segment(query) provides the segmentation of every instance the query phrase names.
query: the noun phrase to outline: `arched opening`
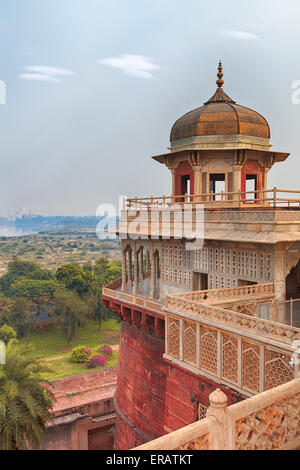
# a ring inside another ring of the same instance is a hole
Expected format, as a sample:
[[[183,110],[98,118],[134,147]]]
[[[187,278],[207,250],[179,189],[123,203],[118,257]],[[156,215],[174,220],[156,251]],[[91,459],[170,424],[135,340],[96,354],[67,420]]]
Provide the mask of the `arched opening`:
[[[293,266],[289,274],[286,279],[286,298],[287,300],[294,299],[300,299],[300,258],[296,266]]]
[[[182,161],[176,170],[176,181],[175,196],[183,196],[187,195],[189,197],[194,194],[194,172],[190,164],[186,161]],[[176,202],[180,202],[177,198]]]
[[[258,192],[263,189],[264,189],[263,184],[263,172],[258,162],[252,160],[248,160],[245,164],[242,171],[241,178],[241,190],[243,194],[242,199],[249,203],[257,202],[256,200],[260,197]]]

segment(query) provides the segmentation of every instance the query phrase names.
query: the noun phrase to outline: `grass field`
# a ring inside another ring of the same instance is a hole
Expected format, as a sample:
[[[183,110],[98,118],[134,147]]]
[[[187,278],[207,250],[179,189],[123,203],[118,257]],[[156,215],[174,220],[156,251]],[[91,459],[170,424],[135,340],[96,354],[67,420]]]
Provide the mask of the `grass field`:
[[[21,344],[31,344],[34,348],[34,356],[42,360],[43,364],[45,364],[52,370],[42,375],[44,380],[52,380],[75,375],[83,374],[91,371],[86,368],[84,364],[75,364],[70,361],[71,350],[78,345],[85,345],[94,350],[101,345],[108,344],[111,346],[118,345],[120,340],[120,323],[114,319],[110,319],[102,324],[100,332],[97,323],[91,321],[87,323],[85,327],[79,330],[77,337],[68,345],[62,333],[57,326],[50,327],[47,332],[37,332],[21,340]],[[112,358],[108,361],[106,368],[116,367],[118,359],[118,352],[114,351]]]

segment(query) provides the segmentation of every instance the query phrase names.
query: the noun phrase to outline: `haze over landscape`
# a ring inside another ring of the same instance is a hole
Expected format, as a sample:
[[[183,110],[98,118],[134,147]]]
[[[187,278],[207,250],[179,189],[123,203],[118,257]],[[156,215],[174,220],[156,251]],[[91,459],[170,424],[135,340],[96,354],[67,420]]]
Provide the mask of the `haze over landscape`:
[[[236,0],[209,2],[201,0],[178,1],[142,0],[122,1],[86,0],[27,0],[21,2],[14,0],[0,3],[1,77],[6,86],[6,105],[0,105],[1,164],[0,216],[7,216],[7,212],[24,205],[42,215],[94,215],[100,203],[117,203],[119,194],[147,196],[171,193],[169,172],[163,166],[153,162],[149,156],[164,152],[168,144],[171,126],[183,113],[200,105],[214,93],[218,59],[222,59],[224,66],[225,91],[240,104],[253,108],[265,116],[270,123],[274,149],[291,152],[292,156],[284,163],[276,166],[271,173],[268,187],[298,188],[299,154],[298,124],[300,106],[292,103],[292,84],[300,78],[300,66],[297,56],[300,33],[298,23],[300,4],[296,1],[263,0],[242,3]]]

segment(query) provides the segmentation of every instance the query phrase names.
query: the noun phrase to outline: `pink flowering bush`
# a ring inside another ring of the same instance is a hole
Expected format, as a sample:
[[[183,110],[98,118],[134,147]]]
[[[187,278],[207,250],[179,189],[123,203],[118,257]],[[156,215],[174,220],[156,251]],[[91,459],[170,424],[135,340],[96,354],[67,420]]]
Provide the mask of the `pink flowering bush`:
[[[86,364],[89,369],[106,366],[107,362],[106,358],[104,356],[98,355],[93,355]]]
[[[92,354],[92,350],[89,348],[85,346],[77,346],[72,350],[71,357],[71,361],[75,363],[84,363],[88,361],[91,358]]]
[[[113,352],[112,348],[108,345],[104,345],[99,348],[98,352],[101,354],[108,360],[112,357]]]

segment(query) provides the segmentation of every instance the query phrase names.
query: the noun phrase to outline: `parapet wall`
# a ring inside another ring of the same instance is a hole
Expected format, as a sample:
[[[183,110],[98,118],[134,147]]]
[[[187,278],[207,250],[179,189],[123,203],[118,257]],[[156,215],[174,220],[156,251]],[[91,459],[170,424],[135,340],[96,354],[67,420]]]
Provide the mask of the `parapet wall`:
[[[116,387],[117,373],[117,369],[107,369],[107,370],[88,373],[83,375],[64,378],[50,382],[46,387],[51,389],[56,401],[53,407],[52,414],[52,418],[47,424],[47,431],[43,445],[43,449],[48,450],[107,450],[113,448],[113,432],[110,430],[114,427],[115,421],[115,412],[113,398]]]

